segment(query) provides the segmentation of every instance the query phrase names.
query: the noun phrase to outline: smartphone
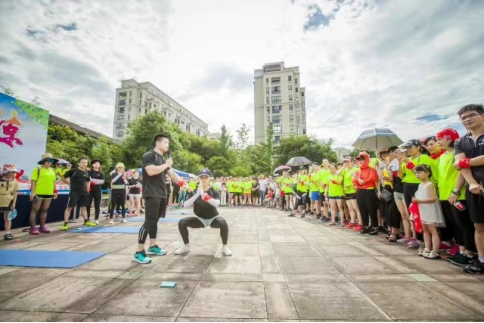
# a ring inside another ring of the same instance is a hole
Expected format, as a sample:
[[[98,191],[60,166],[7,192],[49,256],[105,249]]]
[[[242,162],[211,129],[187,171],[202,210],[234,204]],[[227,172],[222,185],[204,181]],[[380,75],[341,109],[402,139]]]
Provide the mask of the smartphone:
[[[175,282],[162,282],[159,287],[162,288],[173,288],[178,284]]]

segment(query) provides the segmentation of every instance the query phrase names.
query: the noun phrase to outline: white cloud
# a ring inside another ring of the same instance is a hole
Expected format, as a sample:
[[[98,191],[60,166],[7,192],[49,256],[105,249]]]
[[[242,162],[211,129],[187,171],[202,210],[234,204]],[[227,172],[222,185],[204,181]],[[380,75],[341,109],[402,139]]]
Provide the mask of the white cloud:
[[[309,133],[322,138],[334,137],[339,145],[349,145],[363,129],[372,126],[389,127],[404,139],[426,135],[457,121],[456,110],[465,103],[482,102],[484,83],[482,75],[484,48],[481,44],[484,32],[480,25],[484,7],[480,2],[440,1],[396,0],[389,1],[357,0],[290,0],[243,1],[207,0],[90,2],[86,1],[0,1],[1,26],[0,31],[0,84],[13,89],[19,97],[27,101],[38,95],[46,109],[59,116],[111,136],[115,88],[119,86],[119,80],[134,77],[140,81],[150,81],[209,123],[211,132],[218,132],[224,122],[232,132],[243,123],[253,126],[253,71],[268,62],[285,60],[287,66],[300,66],[301,84],[306,87]],[[414,120],[428,114],[451,117],[427,123]],[[322,14],[311,22],[311,28],[305,31],[309,15],[316,12],[319,7]]]

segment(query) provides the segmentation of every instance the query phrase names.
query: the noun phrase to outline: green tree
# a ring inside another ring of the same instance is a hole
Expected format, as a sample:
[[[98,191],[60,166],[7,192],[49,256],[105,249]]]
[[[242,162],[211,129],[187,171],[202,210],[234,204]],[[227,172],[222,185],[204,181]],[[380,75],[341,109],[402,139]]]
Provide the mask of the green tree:
[[[236,130],[237,136],[236,149],[240,151],[242,151],[247,147],[248,143],[249,134],[250,130],[246,125],[244,122],[240,128]]]
[[[233,168],[233,164],[228,158],[220,156],[215,156],[211,158],[210,158],[207,163],[206,165],[211,171],[213,175],[214,176],[218,177],[223,176],[228,176],[230,173],[232,166]]]
[[[221,128],[221,135],[219,140],[220,144],[220,155],[224,157],[227,157],[230,149],[233,145],[232,135],[229,133],[225,125],[225,123]]]
[[[331,147],[332,143],[332,140],[319,140],[314,137],[309,137],[305,135],[293,136],[281,139],[278,149],[277,147],[278,159],[278,164],[286,164],[289,159],[293,157],[302,156],[319,163],[325,158],[332,162],[337,162],[337,155]]]
[[[265,154],[267,158],[267,168],[266,175],[271,173],[274,168],[274,133],[273,124],[271,121],[267,129],[266,136],[267,137],[265,145]]]

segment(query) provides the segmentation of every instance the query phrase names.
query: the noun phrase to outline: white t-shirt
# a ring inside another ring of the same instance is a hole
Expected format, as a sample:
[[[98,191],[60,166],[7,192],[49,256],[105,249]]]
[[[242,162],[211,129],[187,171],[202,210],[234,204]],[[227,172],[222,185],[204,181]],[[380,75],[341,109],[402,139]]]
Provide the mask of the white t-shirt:
[[[266,189],[267,181],[264,179],[263,179],[259,181],[259,190],[262,191],[266,191]]]

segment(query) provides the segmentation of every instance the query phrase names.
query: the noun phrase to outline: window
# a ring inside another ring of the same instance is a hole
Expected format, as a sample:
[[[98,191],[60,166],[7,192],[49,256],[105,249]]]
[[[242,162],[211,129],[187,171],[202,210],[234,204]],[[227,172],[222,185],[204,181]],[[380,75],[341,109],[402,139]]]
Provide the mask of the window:
[[[118,114],[124,114],[125,111],[124,108],[119,108],[118,110]]]
[[[298,83],[298,79],[296,77],[295,79],[295,83],[297,84]]]
[[[290,74],[288,77],[288,81],[291,82],[292,81],[292,77]]]
[[[119,94],[119,98],[122,99],[126,98],[127,96],[127,92],[120,92]]]
[[[266,87],[266,94],[269,94],[269,87]]]
[[[297,134],[300,134],[300,126],[297,126]]]
[[[296,110],[296,114],[299,114],[299,108],[297,105]]]
[[[270,93],[275,94],[280,94],[281,92],[281,87],[279,86],[275,86],[273,87],[272,88],[272,92]]]
[[[296,102],[299,102],[299,97],[296,97]]]
[[[272,96],[271,98],[271,102],[273,103],[277,102],[281,102],[281,96]]]
[[[126,104],[126,99],[123,99],[118,101],[118,106],[125,106]]]
[[[272,112],[273,114],[277,114],[282,112],[282,106],[272,106]]]
[[[292,114],[291,113],[289,117],[290,121],[293,121],[294,119],[294,115]]]
[[[280,140],[280,136],[274,136],[274,144],[279,144]]]
[[[292,86],[290,83],[288,86],[288,90],[292,90]]]
[[[298,115],[296,118],[296,123],[299,124],[300,122],[300,118]]]
[[[296,86],[295,91],[297,94],[298,92],[298,88]]]
[[[267,113],[270,114],[270,107],[268,105],[267,109]]]
[[[289,95],[289,100],[292,101],[292,94]]]
[[[269,97],[266,97],[266,102],[268,105],[269,101]]]
[[[123,129],[124,127],[123,123],[117,123],[116,125],[116,129]]]
[[[271,83],[274,83],[275,84],[280,82],[280,77],[272,77],[271,79]]]
[[[149,113],[148,112],[147,108],[146,110],[145,108],[145,114]]]
[[[125,119],[125,115],[118,115],[117,118],[117,120],[124,120]]]
[[[267,123],[270,123],[270,116],[267,116]]]
[[[129,102],[130,105],[132,103],[132,99],[130,97]]]
[[[124,131],[117,131],[117,137],[123,137],[124,133]]]
[[[278,124],[282,122],[282,116],[278,115],[277,116],[273,116],[272,119],[273,124]]]
[[[128,114],[128,120],[130,120],[130,114]]]
[[[269,78],[266,78],[266,84],[270,83],[269,82]]]
[[[274,133],[282,133],[282,126],[280,125],[274,125],[273,127]]]
[[[306,129],[303,129],[303,134],[306,134]]]
[[[290,132],[293,133],[294,131],[294,125],[290,125]]]
[[[293,105],[289,105],[289,110],[292,111],[293,111]]]
[[[142,92],[140,92],[140,99],[142,99]]]
[[[132,92],[132,91],[129,91],[129,95],[131,98]]]

